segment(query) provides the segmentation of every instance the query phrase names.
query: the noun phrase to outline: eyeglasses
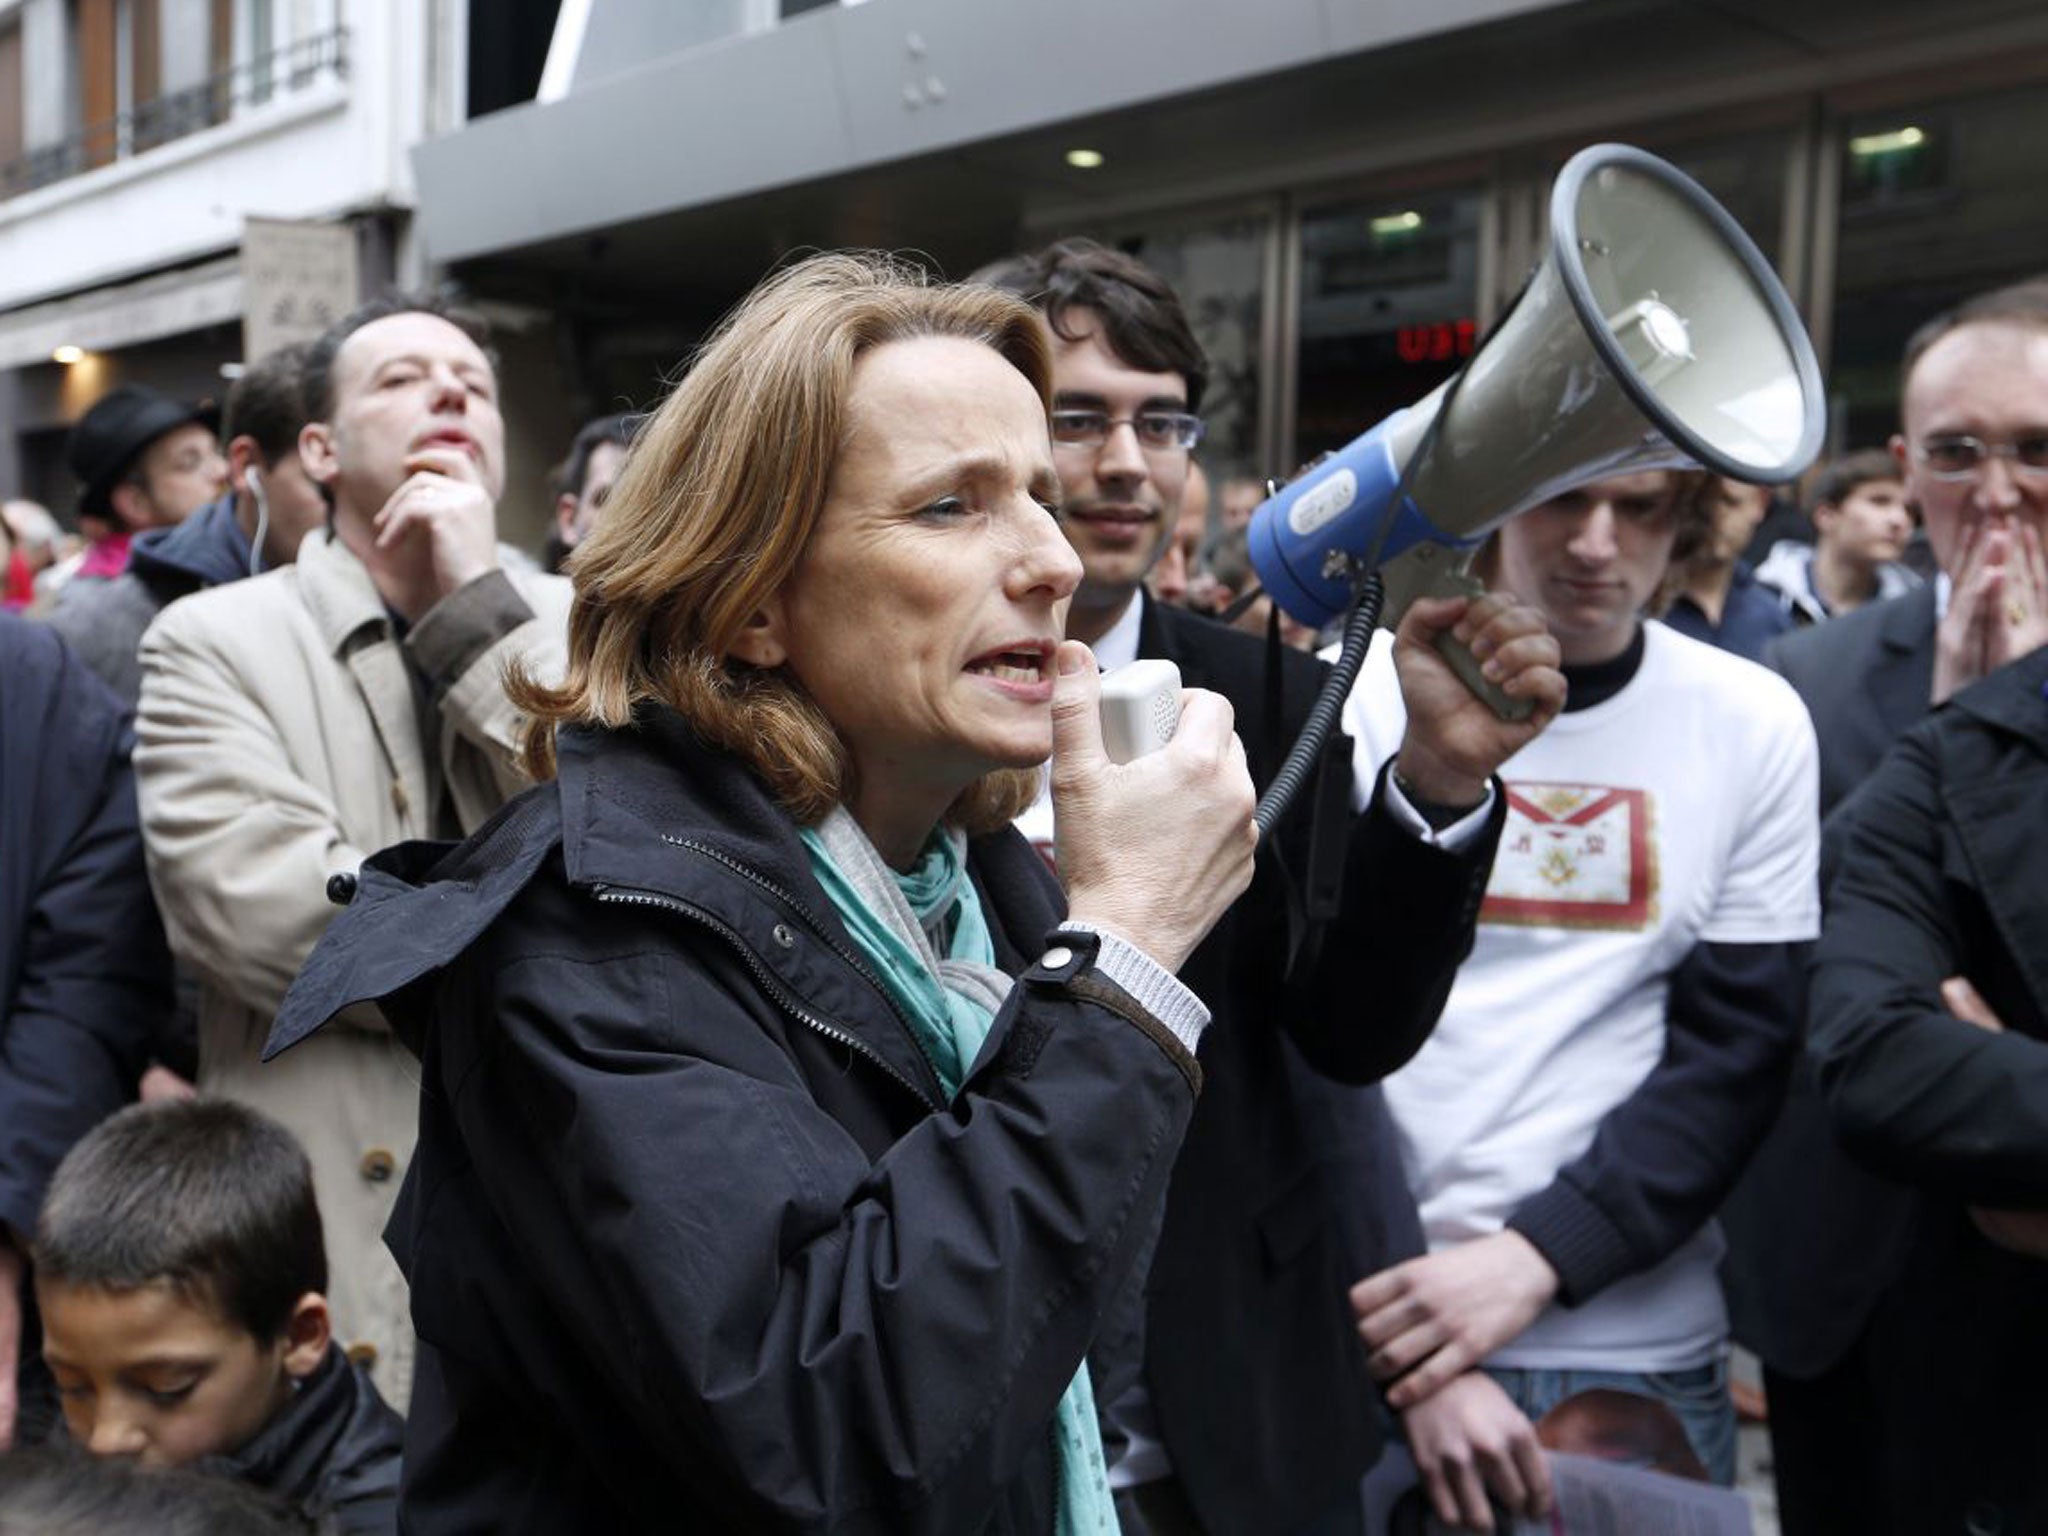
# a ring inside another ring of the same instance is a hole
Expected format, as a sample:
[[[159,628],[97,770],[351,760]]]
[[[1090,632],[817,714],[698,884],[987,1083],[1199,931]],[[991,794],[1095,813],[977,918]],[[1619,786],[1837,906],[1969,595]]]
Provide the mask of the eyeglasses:
[[[1958,435],[1935,438],[1915,447],[1914,455],[1934,478],[1949,481],[1962,481],[1975,478],[1983,472],[1989,458],[2000,457],[2009,460],[2015,474],[2030,477],[2048,476],[2048,434],[2031,434],[2012,442],[1987,443],[1971,435]]]
[[[1201,440],[1206,426],[1201,418],[1188,412],[1165,410],[1146,410],[1129,417],[1111,417],[1107,412],[1090,409],[1059,409],[1050,414],[1052,440],[1061,447],[1094,448],[1104,444],[1114,427],[1130,424],[1141,447],[1154,451],[1193,449]]]

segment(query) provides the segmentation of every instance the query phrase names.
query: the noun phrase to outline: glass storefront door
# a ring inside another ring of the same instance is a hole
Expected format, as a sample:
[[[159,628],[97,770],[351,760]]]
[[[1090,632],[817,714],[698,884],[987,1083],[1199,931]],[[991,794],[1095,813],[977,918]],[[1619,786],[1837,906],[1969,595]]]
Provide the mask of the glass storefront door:
[[[1428,393],[1470,355],[1478,338],[1477,311],[1481,193],[1473,188],[1383,196],[1305,208],[1300,223],[1300,300],[1298,310],[1298,382],[1294,467],[1346,444],[1373,423]]]
[[[1254,470],[1258,458],[1265,253],[1270,218],[1262,211],[1247,212],[1126,234],[1112,243],[1145,263],[1172,284],[1182,300],[1191,325],[1208,358],[1210,374],[1201,412],[1208,426],[1199,456],[1214,482]]]
[[[1898,363],[1912,331],[1934,315],[1971,295],[2026,278],[2048,275],[2048,178],[2042,174],[2040,148],[2048,139],[2048,97],[2039,88],[1853,116],[1843,123],[1840,152],[1840,200],[1830,381],[1845,449],[1882,444],[1897,425]]]

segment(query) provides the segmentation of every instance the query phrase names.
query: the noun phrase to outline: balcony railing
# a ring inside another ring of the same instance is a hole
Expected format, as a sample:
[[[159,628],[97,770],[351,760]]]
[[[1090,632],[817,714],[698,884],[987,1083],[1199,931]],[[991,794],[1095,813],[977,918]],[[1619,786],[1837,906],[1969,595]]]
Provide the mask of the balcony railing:
[[[0,199],[9,198],[151,150],[230,119],[237,112],[303,89],[322,78],[346,79],[348,66],[348,28],[338,26],[332,30],[300,40],[234,66],[190,86],[151,99],[106,121],[90,125],[62,140],[32,150],[0,167]]]

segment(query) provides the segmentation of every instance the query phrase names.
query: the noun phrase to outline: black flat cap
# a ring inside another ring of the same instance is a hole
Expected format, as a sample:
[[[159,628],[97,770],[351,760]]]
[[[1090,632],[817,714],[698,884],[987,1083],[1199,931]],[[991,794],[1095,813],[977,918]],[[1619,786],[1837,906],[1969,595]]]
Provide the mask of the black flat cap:
[[[108,494],[151,443],[173,429],[195,421],[213,427],[218,413],[212,404],[177,401],[145,385],[127,384],[112,390],[95,403],[72,428],[67,447],[67,461],[73,473],[83,484],[79,510],[105,518],[113,516]]]

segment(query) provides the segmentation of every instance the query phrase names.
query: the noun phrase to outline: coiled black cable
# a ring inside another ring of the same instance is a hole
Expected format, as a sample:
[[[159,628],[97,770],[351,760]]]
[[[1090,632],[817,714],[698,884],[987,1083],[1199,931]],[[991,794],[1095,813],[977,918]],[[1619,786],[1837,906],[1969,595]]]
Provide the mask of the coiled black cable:
[[[1255,807],[1254,820],[1262,839],[1269,834],[1315,768],[1319,757],[1368,652],[1378,622],[1384,594],[1383,580],[1376,570],[1369,574],[1345,621],[1339,653],[1292,749]]]

